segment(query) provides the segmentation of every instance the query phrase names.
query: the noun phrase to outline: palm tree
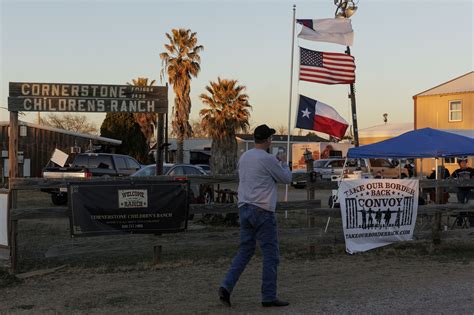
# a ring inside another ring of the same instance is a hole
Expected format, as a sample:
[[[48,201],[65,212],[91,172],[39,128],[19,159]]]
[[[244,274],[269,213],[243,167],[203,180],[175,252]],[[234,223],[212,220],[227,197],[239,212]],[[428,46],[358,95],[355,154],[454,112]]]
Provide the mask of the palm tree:
[[[211,169],[214,174],[230,174],[234,172],[236,168],[237,146],[236,133],[240,131],[244,132],[248,131],[250,114],[249,110],[251,106],[248,101],[248,95],[242,93],[246,86],[237,85],[237,80],[230,80],[218,78],[218,82],[210,82],[210,86],[206,86],[206,89],[209,94],[202,94],[199,96],[204,104],[210,107],[203,109],[199,112],[202,119],[202,126],[207,132],[212,139],[212,144]]]
[[[146,139],[148,150],[150,149],[150,145],[154,137],[157,125],[157,119],[158,115],[154,112],[149,113],[134,113],[133,115],[135,120],[139,125],[142,132]],[[152,80],[148,85],[148,78],[139,77],[134,80],[133,78],[131,83],[127,83],[127,85],[140,86],[151,86],[155,85],[156,81]]]
[[[177,136],[177,163],[183,163],[183,147],[184,139],[192,136],[192,128],[189,122],[189,116],[191,108],[190,89],[190,82],[192,77],[197,77],[200,70],[200,58],[199,54],[203,47],[197,44],[197,40],[196,33],[188,29],[172,29],[172,34],[165,33],[170,43],[164,45],[166,51],[160,54],[163,63],[162,76],[166,72],[168,76],[168,82],[173,86],[173,90],[175,94],[175,103],[173,109],[172,127],[173,131]]]

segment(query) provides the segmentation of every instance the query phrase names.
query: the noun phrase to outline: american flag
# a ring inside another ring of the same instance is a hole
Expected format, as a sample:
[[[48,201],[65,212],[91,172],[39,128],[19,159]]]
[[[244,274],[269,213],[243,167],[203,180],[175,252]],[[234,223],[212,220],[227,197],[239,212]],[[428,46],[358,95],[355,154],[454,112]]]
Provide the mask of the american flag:
[[[355,82],[355,68],[354,57],[350,55],[339,53],[331,53],[314,51],[300,47],[300,80],[325,84],[349,84]]]

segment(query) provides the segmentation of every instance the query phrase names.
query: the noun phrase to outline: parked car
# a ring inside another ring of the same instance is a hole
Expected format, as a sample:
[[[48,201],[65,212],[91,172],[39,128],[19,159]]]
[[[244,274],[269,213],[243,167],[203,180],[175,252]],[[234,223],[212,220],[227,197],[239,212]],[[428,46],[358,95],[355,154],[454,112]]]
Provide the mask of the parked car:
[[[407,169],[402,167],[399,169],[396,164],[387,159],[378,158],[372,159],[352,159],[338,158],[334,158],[332,159],[323,159],[314,161],[314,170],[316,173],[318,179],[329,180],[340,177],[344,168],[345,175],[350,177],[356,171],[361,171],[364,177],[376,177],[378,173],[382,178],[404,178],[408,176],[408,172]],[[304,188],[306,185],[306,180],[293,181],[292,184],[295,188]],[[306,170],[299,170],[292,173],[306,173]]]
[[[304,188],[306,187],[306,179],[301,179],[299,180],[295,180],[291,182],[291,186],[292,186],[297,189]],[[306,170],[302,169],[300,169],[292,171],[292,175],[301,174],[306,174]]]
[[[336,175],[340,175],[342,174],[342,170],[345,162],[345,159],[321,159],[323,160],[318,160],[314,161],[313,165],[314,167],[314,171],[318,174],[320,179],[327,180],[331,180],[332,176]]]
[[[332,159],[325,159],[317,160],[313,162],[314,171],[316,172],[317,179],[331,180],[331,176],[335,174],[341,174],[345,159],[334,158]],[[302,179],[300,180],[292,182],[292,186],[296,188],[304,188],[306,185],[306,179]],[[305,170],[299,170],[293,171],[293,174],[304,174],[308,171],[304,169]]]
[[[408,170],[404,167],[398,167],[398,162],[397,160],[393,160],[397,162],[397,163],[393,163],[393,162],[387,159],[379,158],[374,159],[367,159],[369,163],[368,164],[370,168],[370,172],[374,178],[379,171],[383,178],[404,178],[409,177]]]
[[[167,169],[167,171],[163,175],[184,178],[188,175],[208,175],[204,169],[199,166],[195,165],[187,164],[178,164],[174,165],[170,164],[164,164],[164,170]],[[213,199],[213,189],[212,185],[208,184],[191,184],[191,203],[211,203]],[[132,176],[155,176],[156,165],[147,165],[144,169],[132,174]]]
[[[145,166],[136,172],[131,175],[132,176],[141,176],[139,177],[148,176],[154,176],[156,173],[156,164],[151,164]],[[163,166],[163,174],[166,174],[169,170],[174,164],[166,163],[164,163]]]
[[[201,168],[209,175],[211,174],[211,170],[209,165],[207,164],[196,164],[196,166],[199,166]]]
[[[142,167],[135,159],[127,155],[104,153],[84,153],[76,155],[68,167],[47,166],[42,170],[43,178],[52,179],[77,178],[106,177],[113,176],[128,176],[134,173]],[[67,187],[59,188],[44,188],[40,191],[50,193],[53,204],[58,205],[62,205],[67,203]]]

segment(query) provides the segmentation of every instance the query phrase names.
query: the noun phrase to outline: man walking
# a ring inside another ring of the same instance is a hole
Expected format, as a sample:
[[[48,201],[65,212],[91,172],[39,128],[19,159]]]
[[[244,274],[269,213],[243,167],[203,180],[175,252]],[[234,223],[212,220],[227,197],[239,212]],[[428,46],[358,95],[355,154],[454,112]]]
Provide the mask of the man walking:
[[[277,269],[279,261],[279,250],[275,212],[277,197],[277,183],[290,184],[292,175],[283,156],[274,156],[268,153],[271,143],[271,138],[275,131],[266,125],[259,125],[254,132],[255,148],[246,152],[241,156],[238,167],[239,173],[238,202],[240,217],[240,248],[218,291],[220,300],[227,306],[231,306],[230,295],[243,271],[254,254],[256,246],[258,240],[263,256],[263,266],[261,291],[262,297],[262,303],[263,307],[280,306],[288,306],[288,302],[277,299]]]

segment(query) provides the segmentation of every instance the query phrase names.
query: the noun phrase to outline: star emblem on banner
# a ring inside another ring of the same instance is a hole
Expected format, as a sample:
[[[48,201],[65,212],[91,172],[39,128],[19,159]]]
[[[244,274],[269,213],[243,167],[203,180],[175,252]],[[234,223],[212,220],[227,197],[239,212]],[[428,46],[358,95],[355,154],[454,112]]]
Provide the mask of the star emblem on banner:
[[[303,117],[307,117],[309,120],[310,116],[309,116],[311,112],[307,109],[309,108],[307,108],[303,111],[301,111],[303,115],[302,117],[305,118]]]

